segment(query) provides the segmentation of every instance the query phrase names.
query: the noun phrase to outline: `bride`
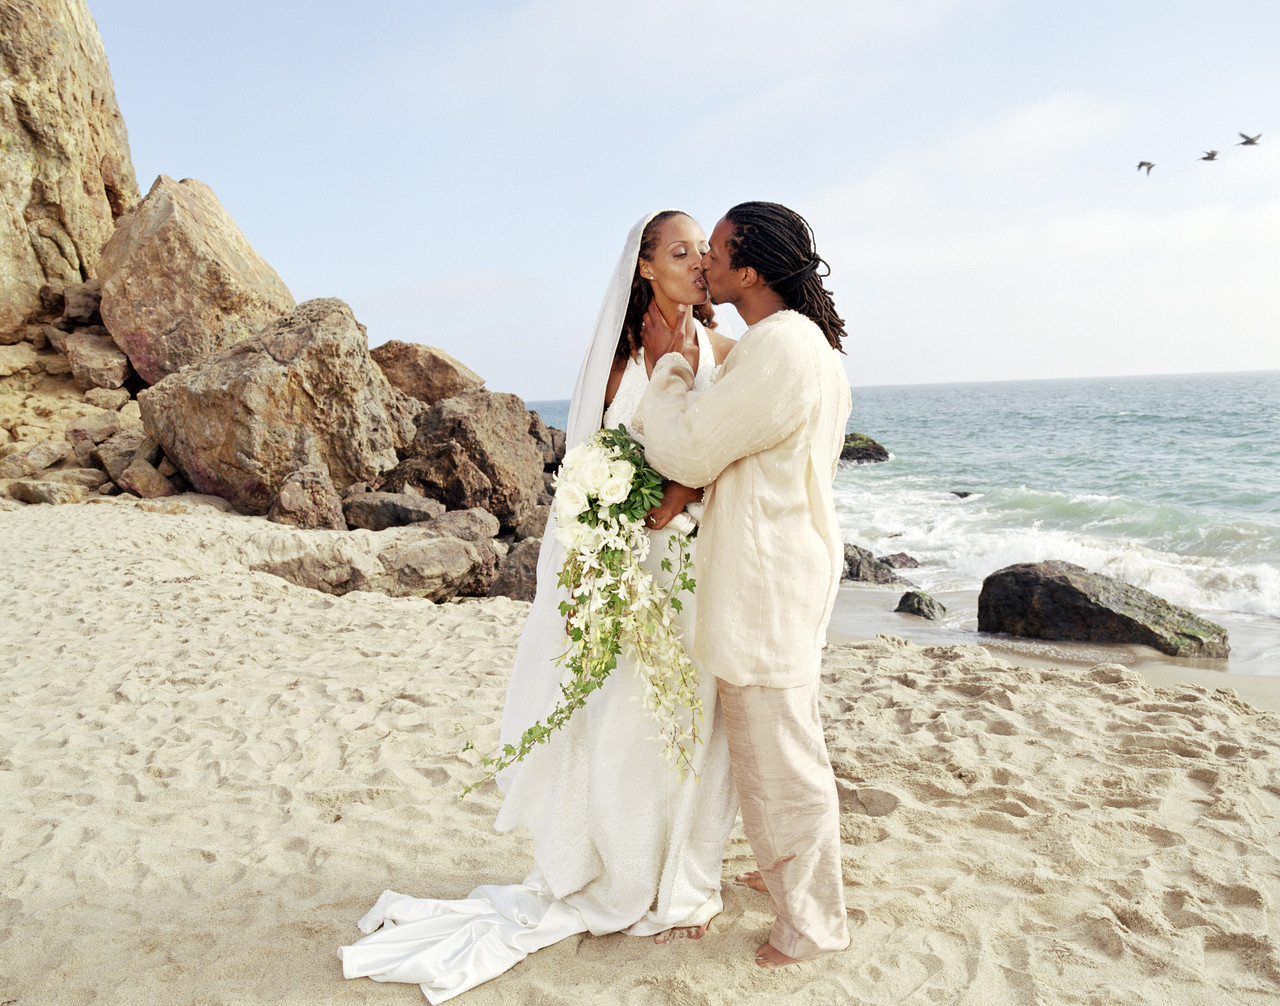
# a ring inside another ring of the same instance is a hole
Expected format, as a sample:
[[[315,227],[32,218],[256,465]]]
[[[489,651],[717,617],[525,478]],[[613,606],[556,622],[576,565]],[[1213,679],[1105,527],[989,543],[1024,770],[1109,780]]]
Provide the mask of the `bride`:
[[[418,983],[432,1004],[444,1001],[510,968],[529,953],[577,933],[699,938],[721,907],[720,882],[723,849],[737,810],[715,680],[708,672],[699,676],[705,717],[691,775],[681,779],[665,758],[653,722],[641,703],[641,682],[622,654],[603,687],[545,743],[497,777],[506,797],[494,825],[500,832],[523,826],[533,835],[535,870],[519,885],[478,887],[466,900],[446,901],[418,899],[388,891],[358,925],[369,936],[339,950],[345,977]],[[629,424],[648,383],[651,366],[668,351],[682,351],[696,371],[694,392],[705,389],[734,342],[716,331],[700,268],[707,238],[696,222],[684,212],[667,210],[646,216],[632,228],[605,296],[570,407],[566,446],[573,447],[601,428]],[[558,574],[565,552],[549,529],[541,541],[537,592],[521,636],[504,709],[500,742],[516,744],[524,730],[549,712],[559,697],[560,668],[554,662],[566,647]],[[649,513],[651,548],[644,564],[657,579],[671,577],[661,567],[672,531],[664,527],[673,516],[701,497],[701,491],[667,483],[662,504]],[[688,644],[694,627],[694,603],[690,599],[674,617]],[[667,326],[644,324],[650,310],[660,312]],[[671,335],[684,304],[687,330]]]

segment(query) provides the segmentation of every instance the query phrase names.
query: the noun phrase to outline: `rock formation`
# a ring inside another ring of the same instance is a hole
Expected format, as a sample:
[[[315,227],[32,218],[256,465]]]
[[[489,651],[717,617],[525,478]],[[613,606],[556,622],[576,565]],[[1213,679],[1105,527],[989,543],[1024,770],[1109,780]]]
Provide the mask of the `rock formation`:
[[[379,488],[398,492],[409,484],[452,509],[483,508],[498,518],[504,529],[515,529],[531,515],[543,490],[544,452],[530,433],[531,415],[516,395],[473,390],[436,403],[421,414],[413,441],[401,452],[406,460],[382,477]]]
[[[485,383],[483,378],[442,350],[430,346],[393,340],[373,348],[370,353],[393,387],[425,403],[431,404],[480,387]]]
[[[993,573],[984,580],[978,603],[978,627],[980,632],[997,632],[1042,639],[1144,644],[1177,657],[1226,657],[1229,652],[1226,629],[1130,584],[1068,562],[1054,561],[1011,565]]]
[[[324,463],[336,487],[371,480],[396,464],[397,451],[413,434],[412,420],[421,405],[391,387],[369,356],[366,332],[341,300],[323,299],[306,302],[253,337],[229,347],[139,393],[143,422],[172,461],[198,491],[225,498],[243,513],[266,514],[288,476],[311,463]]]
[[[101,314],[107,329],[144,380],[152,384],[184,367],[251,336],[296,306],[291,294],[276,272],[257,254],[208,186],[192,178],[176,182],[161,174],[142,203],[122,220],[101,254],[100,272],[102,280]]]
[[[245,548],[245,565],[333,595],[363,589],[434,601],[504,592],[501,583],[530,596],[538,539],[511,544],[511,534],[540,533],[547,514],[544,475],[563,455],[564,441],[513,395],[488,395],[478,374],[438,349],[392,342],[371,356],[365,331],[340,300],[318,300],[297,306],[278,275],[257,254],[205,184],[160,176],[141,204],[100,40],[82,0],[0,0],[0,192],[8,212],[0,221],[0,497],[0,508],[94,502],[118,494],[153,512],[183,513],[183,502],[164,498],[196,488],[223,498],[241,512],[271,516]],[[450,475],[437,461],[442,453],[463,476],[450,487],[451,511],[419,486]],[[418,468],[391,493],[366,491],[403,458]],[[418,428],[429,402],[435,421]]]
[[[518,600],[533,601],[536,591],[537,566],[541,543],[539,539],[529,539],[515,544],[507,554],[500,560],[497,571],[488,590],[488,596],[506,596]]]
[[[410,528],[379,532],[356,531],[340,534],[305,532],[264,523],[264,530],[242,543],[240,556],[248,568],[275,575],[301,586],[340,596],[353,591],[375,591],[401,597],[419,597],[438,602],[452,598],[485,560],[481,550],[487,546],[454,538],[437,536]]]
[[[39,298],[42,285],[58,289],[97,276],[101,248],[113,232],[115,220],[136,204],[139,195],[123,119],[116,104],[114,89],[102,41],[84,0],[5,0],[0,10],[0,192],[0,344],[21,340],[27,320],[48,307]]]

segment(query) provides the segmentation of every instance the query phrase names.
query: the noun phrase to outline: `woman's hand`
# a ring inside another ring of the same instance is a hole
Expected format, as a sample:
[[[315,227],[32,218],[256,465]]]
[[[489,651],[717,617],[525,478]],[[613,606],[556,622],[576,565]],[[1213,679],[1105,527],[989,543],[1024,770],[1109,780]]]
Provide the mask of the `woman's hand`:
[[[691,488],[675,482],[663,481],[663,500],[661,504],[649,510],[645,518],[645,527],[650,530],[658,530],[664,527],[677,515],[682,512],[687,504],[702,499],[703,492],[701,488]]]
[[[642,336],[646,350],[646,356],[652,365],[669,352],[681,353],[695,370],[697,365],[698,342],[691,305],[677,304],[677,316],[674,330],[669,326],[655,302],[651,302],[645,313]]]

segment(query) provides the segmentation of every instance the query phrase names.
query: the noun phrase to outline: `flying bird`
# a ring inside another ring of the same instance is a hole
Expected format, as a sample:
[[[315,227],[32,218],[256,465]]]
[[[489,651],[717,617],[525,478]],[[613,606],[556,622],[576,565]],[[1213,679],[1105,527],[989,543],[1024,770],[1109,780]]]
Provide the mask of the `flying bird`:
[[[1239,134],[1243,140],[1235,145],[1257,145],[1262,134],[1258,134],[1253,136],[1241,132]]]
[[[1143,160],[1138,163],[1137,168],[1140,171],[1145,168],[1148,175],[1150,174],[1151,169],[1155,166],[1153,162]]]
[[[1198,159],[1208,161],[1212,161],[1217,159],[1218,151],[1216,150],[1210,150],[1205,152],[1204,156]]]

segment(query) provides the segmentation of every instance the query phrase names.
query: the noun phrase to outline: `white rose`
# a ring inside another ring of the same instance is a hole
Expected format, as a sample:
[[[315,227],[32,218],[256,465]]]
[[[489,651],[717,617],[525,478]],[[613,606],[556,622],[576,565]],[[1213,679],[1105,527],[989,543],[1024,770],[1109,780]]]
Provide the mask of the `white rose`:
[[[610,466],[610,472],[612,477],[624,480],[629,483],[633,481],[635,473],[635,467],[629,462],[623,459],[619,459],[612,462]]]
[[[591,448],[586,443],[582,443],[567,451],[563,459],[561,469],[562,472],[571,471]]]
[[[574,519],[588,507],[588,500],[584,491],[574,482],[562,482],[557,487],[555,495],[555,505],[558,517],[569,519]]]
[[[568,552],[573,552],[579,549],[583,543],[589,528],[580,522],[575,520],[571,522],[557,522],[554,532],[555,537]]]
[[[601,486],[598,494],[600,503],[610,505],[623,502],[629,495],[631,483],[629,478],[622,478],[612,475]]]
[[[594,457],[585,462],[581,470],[580,479],[583,486],[589,494],[598,496],[605,483],[610,477],[610,468],[608,460],[602,457]]]

